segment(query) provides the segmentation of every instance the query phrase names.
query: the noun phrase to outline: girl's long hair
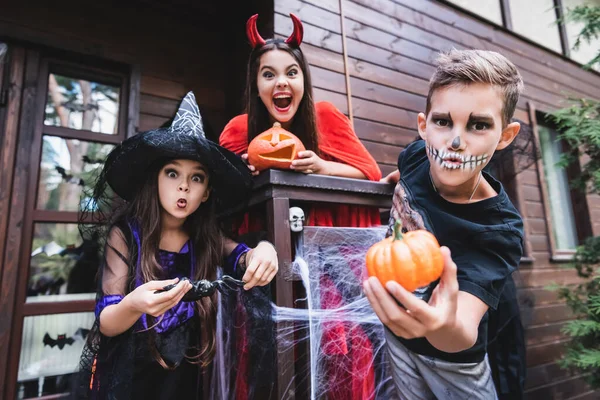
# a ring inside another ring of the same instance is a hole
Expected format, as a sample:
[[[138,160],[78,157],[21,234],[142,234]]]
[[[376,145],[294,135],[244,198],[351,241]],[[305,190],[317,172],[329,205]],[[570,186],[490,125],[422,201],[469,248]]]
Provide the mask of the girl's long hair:
[[[300,48],[288,46],[282,39],[269,39],[265,45],[256,49],[252,50],[248,63],[246,85],[246,111],[248,115],[248,143],[258,135],[271,127],[269,112],[260,98],[258,94],[257,79],[262,55],[269,51],[280,50],[287,52],[295,59],[303,73],[304,79],[304,94],[292,123],[291,132],[299,138],[307,149],[319,154],[318,147],[318,136],[312,86],[308,64]]]
[[[125,204],[114,216],[113,225],[133,220],[139,232],[141,246],[140,268],[142,282],[167,279],[158,260],[158,254],[161,236],[161,207],[158,194],[158,176],[162,168],[169,160],[165,159],[153,164],[148,171],[146,178],[133,200]],[[216,267],[221,264],[223,244],[222,233],[216,218],[215,203],[210,196],[208,200],[200,205],[196,211],[188,216],[184,224],[184,229],[189,236],[196,260],[194,280],[205,279],[212,281],[216,279]],[[187,356],[190,361],[205,366],[212,361],[215,351],[217,296],[204,297],[195,303],[200,321],[201,344],[196,354]],[[128,259],[130,270],[137,264],[137,251],[130,251],[135,247],[135,240],[131,236],[126,239],[130,249]],[[170,368],[156,350],[154,330],[150,329],[150,347],[156,360],[165,368]],[[135,289],[135,277],[130,275],[128,293]],[[159,321],[148,315],[148,327],[153,325]]]

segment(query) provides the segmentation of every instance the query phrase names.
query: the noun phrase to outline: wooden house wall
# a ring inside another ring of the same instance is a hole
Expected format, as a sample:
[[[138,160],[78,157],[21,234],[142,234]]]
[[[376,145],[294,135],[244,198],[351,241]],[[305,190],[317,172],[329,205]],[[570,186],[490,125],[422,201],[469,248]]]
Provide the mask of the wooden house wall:
[[[498,51],[514,62],[523,76],[526,88],[519,102],[515,117],[530,123],[528,101],[543,113],[560,108],[566,96],[598,98],[600,91],[600,75],[581,70],[576,64],[440,2],[424,0],[342,0],[340,10],[340,0],[275,0],[274,30],[277,35],[287,37],[293,28],[288,13],[296,13],[304,23],[304,51],[310,63],[316,100],[329,100],[348,115],[351,104],[355,130],[362,141],[378,162],[384,174],[393,170],[400,151],[416,137],[416,119],[418,112],[424,111],[429,79],[434,70],[434,61],[439,50],[474,48]],[[527,382],[527,398],[591,398],[597,394],[590,393],[580,376],[573,376],[558,367],[555,361],[562,353],[565,339],[560,330],[565,322],[573,317],[567,306],[558,300],[555,294],[543,289],[553,282],[571,284],[579,281],[575,273],[552,261],[539,174],[535,164],[517,176],[516,203],[526,221],[527,255],[517,276],[523,307],[523,320],[526,327],[528,377]],[[600,234],[600,200],[598,196],[587,196],[594,234]],[[342,29],[342,12],[347,58],[345,62]],[[348,68],[349,86],[346,82],[345,69]]]
[[[221,25],[222,31],[216,31],[210,20],[220,11],[208,2],[198,3],[195,9],[187,10],[187,19],[182,19],[182,13],[176,12],[177,2],[172,5],[158,5],[148,1],[139,0],[121,4],[117,7],[101,2],[82,3],[69,1],[49,3],[40,1],[24,2],[13,2],[3,6],[0,15],[0,37],[4,40],[16,40],[27,45],[44,45],[51,49],[67,50],[79,56],[84,55],[140,66],[139,130],[158,127],[174,115],[178,101],[191,89],[195,93],[204,117],[212,130],[218,134],[231,115],[226,109],[227,76],[232,73],[232,65],[229,61],[230,53],[226,51],[227,25]]]

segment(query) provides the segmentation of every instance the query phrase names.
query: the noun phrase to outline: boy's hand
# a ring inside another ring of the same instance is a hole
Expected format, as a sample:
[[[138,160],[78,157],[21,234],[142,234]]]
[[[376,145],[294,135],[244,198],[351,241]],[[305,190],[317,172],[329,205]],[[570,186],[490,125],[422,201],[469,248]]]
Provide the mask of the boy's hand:
[[[392,281],[388,282],[385,289],[376,277],[372,277],[364,282],[364,291],[375,312],[379,318],[393,333],[402,338],[409,339],[424,337],[443,328],[453,329],[457,321],[458,285],[456,271],[456,265],[452,260],[448,247],[442,247],[441,249],[445,264],[443,274],[428,303],[418,298],[413,294],[409,292],[396,282]],[[397,304],[396,300],[401,303],[404,307]]]
[[[270,282],[275,276],[278,271],[278,262],[277,253],[274,247],[270,242],[262,241],[253,249],[248,252],[246,264],[248,265],[242,280],[245,282],[244,289],[248,290],[255,286],[264,286]]]
[[[309,150],[298,152],[298,159],[294,160],[291,165],[290,169],[307,174],[323,174],[326,165],[326,161],[320,158],[317,154]]]
[[[242,155],[241,154],[241,159],[246,163],[253,176],[255,176],[259,175],[260,171],[257,171],[255,167],[253,165],[249,164],[248,158],[248,154],[246,153]]]
[[[129,305],[133,310],[156,317],[163,315],[166,311],[172,308],[180,302],[183,297],[192,287],[190,280],[180,281],[177,279],[155,281],[151,281],[141,285],[125,297]],[[175,287],[168,291],[157,293],[154,292],[160,290],[164,287],[171,284],[176,284]]]

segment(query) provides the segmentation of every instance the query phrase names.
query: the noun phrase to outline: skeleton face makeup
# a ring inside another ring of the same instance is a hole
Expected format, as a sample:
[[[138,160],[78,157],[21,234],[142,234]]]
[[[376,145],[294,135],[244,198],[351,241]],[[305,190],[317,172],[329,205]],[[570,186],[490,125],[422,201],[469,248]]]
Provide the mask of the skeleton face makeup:
[[[489,158],[487,154],[479,155],[462,154],[454,151],[450,151],[443,147],[439,149],[436,149],[428,143],[426,147],[427,153],[431,161],[437,162],[442,168],[451,169],[461,169],[474,170],[475,168],[486,164]]]
[[[301,232],[303,229],[303,225],[305,218],[304,212],[301,208],[297,207],[291,207],[289,210],[289,216],[290,228],[292,232]]]
[[[431,107],[427,115],[419,113],[418,120],[419,133],[426,143],[427,155],[431,164],[430,172],[435,185],[440,192],[460,201],[468,199],[479,179],[481,170],[489,163],[501,140],[503,131],[502,115],[503,105],[503,95],[496,86],[480,83],[472,83],[465,85],[452,85],[436,89],[431,98]]]
[[[453,140],[451,144],[451,148],[456,151],[457,150],[460,148],[461,144],[460,136],[456,136]]]

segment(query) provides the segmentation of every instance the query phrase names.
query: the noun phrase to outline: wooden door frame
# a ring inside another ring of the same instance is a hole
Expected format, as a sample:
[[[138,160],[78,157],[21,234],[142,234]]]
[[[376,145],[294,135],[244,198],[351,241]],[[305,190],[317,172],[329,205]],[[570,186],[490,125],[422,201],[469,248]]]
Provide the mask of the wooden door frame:
[[[12,130],[5,135],[4,142],[11,139],[13,151],[8,147],[0,150],[12,155],[12,170],[0,171],[0,189],[8,186],[13,188],[7,198],[0,197],[0,210],[7,209],[6,217],[0,216],[0,230],[5,222],[6,232],[0,243],[5,249],[0,270],[0,312],[3,317],[0,323],[0,372],[0,387],[4,389],[0,394],[2,398],[15,398],[24,318],[28,316],[93,310],[93,301],[76,301],[56,303],[39,303],[33,306],[25,304],[34,224],[49,219],[56,222],[72,222],[73,216],[63,212],[36,210],[38,183],[41,153],[44,134],[117,144],[136,133],[139,113],[140,66],[120,65],[121,69],[117,75],[122,78],[121,103],[119,111],[119,135],[107,135],[99,140],[97,135],[90,132],[71,132],[66,128],[46,127],[43,122],[48,76],[51,67],[57,66],[91,72],[92,79],[95,74],[101,74],[101,70],[91,66],[99,64],[96,59],[88,61],[79,55],[36,48],[20,49],[23,55],[21,69],[22,85],[13,87],[17,93],[11,93],[11,99],[17,111],[13,119]]]

